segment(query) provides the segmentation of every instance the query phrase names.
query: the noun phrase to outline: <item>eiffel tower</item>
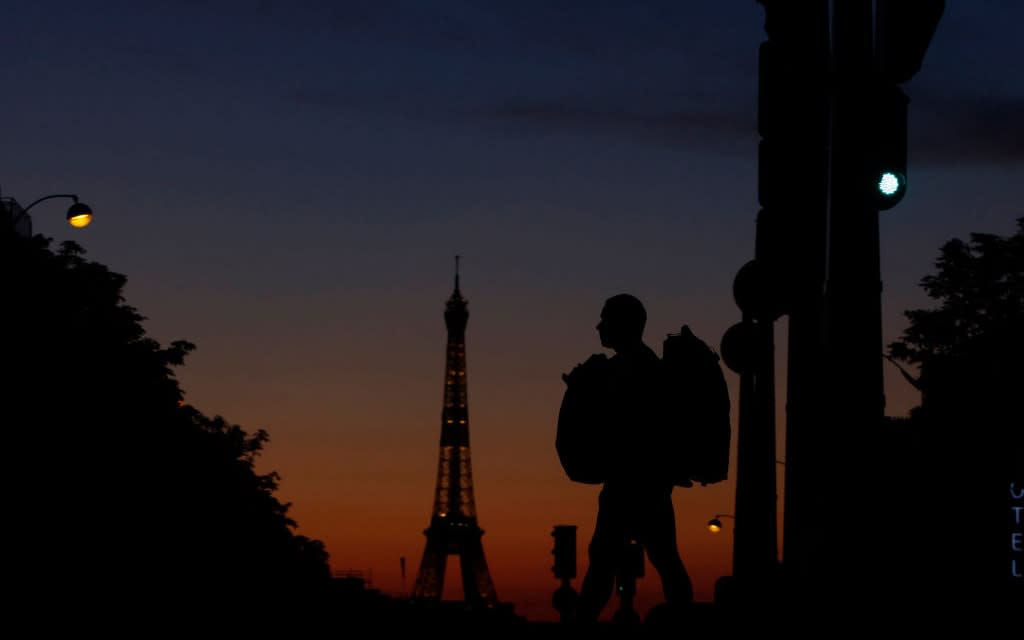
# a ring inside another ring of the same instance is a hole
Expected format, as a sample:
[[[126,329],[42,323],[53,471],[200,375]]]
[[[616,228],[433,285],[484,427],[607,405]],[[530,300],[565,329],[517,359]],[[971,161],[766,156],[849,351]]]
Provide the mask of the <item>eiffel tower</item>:
[[[484,532],[478,525],[473,491],[470,457],[465,346],[465,333],[468,317],[467,303],[459,289],[458,256],[456,256],[455,288],[447,303],[444,315],[448,333],[444,401],[441,424],[440,453],[435,496],[430,525],[424,531],[427,541],[412,595],[413,600],[441,600],[448,555],[459,555],[464,595],[467,604],[474,607],[495,607],[498,601],[485,559],[481,539]]]

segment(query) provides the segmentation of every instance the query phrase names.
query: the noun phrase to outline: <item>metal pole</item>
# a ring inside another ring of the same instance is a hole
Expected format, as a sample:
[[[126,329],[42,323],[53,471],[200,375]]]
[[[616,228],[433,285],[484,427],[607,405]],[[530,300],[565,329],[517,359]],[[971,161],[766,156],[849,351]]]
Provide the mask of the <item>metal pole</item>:
[[[734,595],[744,607],[762,604],[775,592],[771,581],[776,577],[778,564],[776,507],[777,503],[775,475],[774,358],[773,322],[768,318],[754,323],[756,340],[753,371],[741,375],[740,406],[737,440],[737,463],[733,557]]]
[[[863,108],[865,100],[870,101],[873,35],[872,0],[836,0],[833,5],[833,69],[834,85],[828,271],[825,301],[825,332],[829,393],[828,422],[818,454],[822,462],[819,483],[824,493],[819,495],[822,523],[829,539],[817,541],[814,567],[821,584],[834,587],[823,591],[840,603],[855,604],[838,596],[842,592],[862,599],[869,588],[867,571],[871,557],[866,482],[871,480],[871,447],[884,413],[882,373],[881,307],[878,210],[870,198],[869,112]]]
[[[790,43],[792,54],[799,57],[800,80],[792,85],[792,101],[801,125],[794,128],[792,140],[801,173],[807,177],[801,197],[792,199],[794,245],[800,249],[800,268],[792,271],[792,304],[789,312],[788,332],[784,504],[783,525],[783,569],[788,588],[797,599],[812,586],[808,581],[817,554],[814,549],[827,539],[817,515],[825,498],[817,480],[823,460],[816,454],[825,420],[822,372],[824,364],[824,292],[827,241],[830,102],[829,74],[830,73],[829,0],[796,0],[787,19],[794,22],[787,30],[796,41]]]

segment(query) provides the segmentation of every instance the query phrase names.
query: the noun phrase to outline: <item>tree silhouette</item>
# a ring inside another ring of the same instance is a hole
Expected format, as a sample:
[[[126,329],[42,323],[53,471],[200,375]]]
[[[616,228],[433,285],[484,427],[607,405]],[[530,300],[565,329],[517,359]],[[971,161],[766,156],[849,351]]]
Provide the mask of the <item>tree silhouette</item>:
[[[6,573],[24,607],[43,607],[107,625],[131,618],[151,620],[219,619],[233,624],[293,615],[320,602],[330,582],[326,553],[321,542],[295,534],[288,506],[276,498],[278,475],[257,473],[253,465],[269,436],[263,429],[252,434],[220,417],[208,417],[185,402],[172,368],[180,366],[194,345],[178,340],[165,347],[146,335],[140,314],[122,298],[126,278],[84,258],[81,246],[65,242],[55,254],[44,237],[22,238],[7,228],[0,229],[0,260],[3,284],[2,341],[3,396],[0,411],[4,434],[8,531]]]
[[[974,405],[983,397],[986,405],[1001,405],[1007,401],[1004,391],[1022,388],[1021,381],[1024,377],[1019,362],[1023,349],[1024,305],[1024,218],[1017,218],[1017,233],[1008,237],[979,233],[971,234],[969,242],[954,238],[945,244],[936,263],[937,274],[924,277],[920,283],[930,297],[940,302],[939,308],[905,311],[910,324],[899,341],[890,344],[890,354],[893,358],[920,366],[921,372],[918,384],[922,392],[922,411],[943,411],[968,399]]]
[[[889,345],[890,358],[919,366],[918,378],[907,375],[922,392],[921,405],[912,411],[909,423],[915,434],[915,444],[904,464],[914,476],[908,507],[916,514],[915,546],[924,552],[916,572],[930,597],[957,597],[957,605],[969,602],[979,605],[1003,604],[1021,596],[1021,582],[1011,583],[1008,557],[1010,533],[1008,486],[1011,481],[1021,483],[1024,472],[1024,412],[1019,397],[1024,385],[1024,218],[1018,218],[1016,232],[1008,237],[973,232],[968,240],[952,239],[941,248],[935,274],[922,278],[921,285],[938,304],[935,308],[906,311],[910,323],[900,339]]]

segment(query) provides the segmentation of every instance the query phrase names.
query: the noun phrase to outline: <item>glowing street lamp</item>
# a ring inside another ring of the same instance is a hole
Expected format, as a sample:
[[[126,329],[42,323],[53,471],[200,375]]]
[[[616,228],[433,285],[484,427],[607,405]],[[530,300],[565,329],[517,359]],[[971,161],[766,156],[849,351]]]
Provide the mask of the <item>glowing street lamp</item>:
[[[67,216],[67,220],[72,227],[79,228],[83,228],[91,223],[93,214],[91,208],[85,204],[77,201],[68,209]]]
[[[720,518],[726,517],[735,520],[735,516],[728,514],[715,514],[715,516],[709,521],[707,525],[710,532],[716,534],[722,531],[722,523]]]
[[[80,201],[76,194],[52,194],[38,199],[23,208],[12,198],[4,198],[3,207],[10,217],[10,223],[16,230],[21,222],[25,221],[27,226],[24,232],[18,231],[27,236],[31,235],[31,219],[28,215],[29,210],[44,201],[56,198],[69,198],[73,200],[73,204],[67,209],[66,218],[71,227],[83,228],[89,225],[92,220],[93,214],[91,207]]]
[[[53,194],[38,199],[24,208],[12,222],[16,224],[21,217],[27,215],[28,211],[38,204],[46,200],[56,198],[70,198],[74,201],[67,211],[66,218],[70,225],[76,228],[82,228],[86,226],[91,222],[93,214],[91,208],[87,205],[79,201],[78,196],[74,194]]]

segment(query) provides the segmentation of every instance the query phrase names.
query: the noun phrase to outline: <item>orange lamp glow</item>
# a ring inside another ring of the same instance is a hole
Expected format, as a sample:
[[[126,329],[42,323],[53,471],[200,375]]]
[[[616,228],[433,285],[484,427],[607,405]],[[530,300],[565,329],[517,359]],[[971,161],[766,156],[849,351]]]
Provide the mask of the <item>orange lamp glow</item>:
[[[709,531],[715,534],[720,533],[723,529],[723,525],[720,518],[731,518],[735,520],[735,515],[721,513],[719,514],[715,514],[713,518],[708,521],[707,526]]]
[[[67,219],[70,225],[76,228],[84,228],[90,224],[93,216],[91,208],[87,205],[76,201],[68,210],[67,215]]]

